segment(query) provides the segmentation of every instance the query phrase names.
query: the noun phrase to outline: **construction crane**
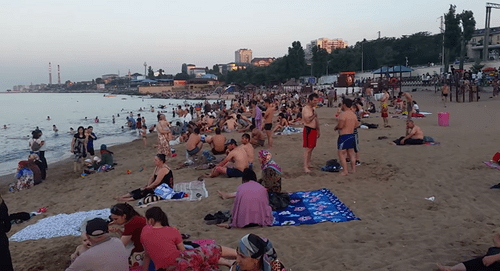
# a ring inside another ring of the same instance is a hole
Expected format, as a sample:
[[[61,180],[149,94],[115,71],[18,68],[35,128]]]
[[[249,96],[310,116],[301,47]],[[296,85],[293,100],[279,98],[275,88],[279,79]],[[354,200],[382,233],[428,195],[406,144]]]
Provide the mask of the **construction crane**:
[[[500,4],[492,3],[488,3],[487,1],[486,5],[486,9],[485,28],[485,34],[483,42],[483,60],[488,62],[489,58],[489,50],[488,52],[489,38],[490,23],[491,15],[491,8],[500,9]]]

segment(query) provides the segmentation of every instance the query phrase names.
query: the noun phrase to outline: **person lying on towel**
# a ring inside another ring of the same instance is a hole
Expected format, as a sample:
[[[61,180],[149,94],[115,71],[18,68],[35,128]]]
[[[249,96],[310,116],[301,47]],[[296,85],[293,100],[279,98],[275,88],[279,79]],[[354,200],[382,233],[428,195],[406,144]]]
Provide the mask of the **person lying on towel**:
[[[406,124],[406,130],[410,130],[407,136],[405,137],[401,137],[398,139],[394,140],[395,145],[419,145],[424,144],[424,139],[423,141],[424,136],[423,132],[420,127],[416,126],[412,120],[408,120]]]

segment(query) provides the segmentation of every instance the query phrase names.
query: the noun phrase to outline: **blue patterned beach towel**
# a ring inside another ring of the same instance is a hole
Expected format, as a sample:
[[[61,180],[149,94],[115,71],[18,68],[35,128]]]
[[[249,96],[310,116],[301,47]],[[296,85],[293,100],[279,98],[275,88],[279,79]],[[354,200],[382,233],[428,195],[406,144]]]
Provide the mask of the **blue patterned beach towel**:
[[[302,224],[314,224],[327,221],[336,222],[346,222],[352,220],[359,220],[350,209],[335,196],[329,189],[324,188],[320,190],[303,192],[295,192],[290,194],[290,205],[285,209],[278,211],[273,211],[274,221],[273,226],[299,225]]]

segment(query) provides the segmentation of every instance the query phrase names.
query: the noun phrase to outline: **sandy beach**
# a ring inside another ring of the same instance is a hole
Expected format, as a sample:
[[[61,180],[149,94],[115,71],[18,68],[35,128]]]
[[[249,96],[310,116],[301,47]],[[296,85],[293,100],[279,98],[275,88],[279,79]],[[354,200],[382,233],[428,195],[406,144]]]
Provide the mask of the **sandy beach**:
[[[232,200],[223,200],[217,196],[217,190],[235,191],[242,180],[219,177],[205,180],[210,197],[196,202],[162,202],[157,204],[168,214],[170,224],[191,235],[191,239],[214,238],[219,245],[235,247],[242,236],[250,232],[268,238],[273,242],[279,257],[288,269],[295,271],[330,270],[435,270],[436,263],[449,264],[460,262],[482,254],[491,246],[493,234],[499,230],[500,222],[495,219],[499,215],[498,190],[488,188],[499,182],[500,171],[485,166],[481,161],[488,161],[499,148],[496,141],[500,133],[497,119],[500,114],[500,100],[488,98],[490,93],[483,93],[481,102],[465,103],[448,103],[446,110],[442,105],[440,96],[432,91],[420,91],[413,94],[422,111],[431,112],[426,118],[415,120],[427,136],[433,137],[441,145],[395,146],[388,144],[405,133],[405,120],[390,118],[389,123],[393,128],[360,129],[361,166],[357,167],[357,173],[344,177],[336,173],[321,172],[320,168],[328,159],[337,159],[337,133],[333,130],[337,122],[335,116],[336,108],[319,108],[321,136],[312,156],[313,171],[309,176],[302,172],[302,134],[274,136],[273,157],[283,170],[283,191],[292,192],[328,188],[362,220],[340,223],[327,222],[311,225],[240,229],[224,229],[203,223],[205,214],[232,208]],[[15,193],[7,192],[7,182],[15,180],[12,175],[0,177],[0,191],[11,213],[35,211],[45,205],[47,212],[24,223],[12,227],[9,236],[45,217],[62,213],[70,213],[111,207],[116,202],[113,198],[144,185],[153,171],[153,159],[157,149],[150,147],[158,141],[155,133],[148,137],[148,148],[144,149],[142,140],[112,147],[117,165],[111,172],[93,174],[83,178],[72,172],[72,161],[67,161],[49,166],[47,181],[30,189]],[[35,241],[9,242],[15,270],[64,270],[68,265],[70,255],[80,242],[79,237],[69,236]],[[175,183],[192,181],[207,171],[184,168],[173,171]],[[184,161],[185,146],[173,146],[179,155],[166,163],[173,169]],[[438,127],[437,112],[450,111],[450,127]],[[363,121],[383,126],[378,113]],[[224,134],[239,141],[241,133]],[[425,200],[431,196],[435,197],[434,201]],[[143,214],[146,208],[136,209]],[[259,177],[261,172],[258,166],[256,172]],[[381,135],[389,139],[378,140]]]

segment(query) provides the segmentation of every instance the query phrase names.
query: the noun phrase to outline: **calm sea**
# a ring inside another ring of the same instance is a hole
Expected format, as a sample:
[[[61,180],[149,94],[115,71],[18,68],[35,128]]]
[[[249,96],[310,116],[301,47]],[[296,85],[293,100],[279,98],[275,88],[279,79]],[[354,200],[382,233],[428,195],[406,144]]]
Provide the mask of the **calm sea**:
[[[168,106],[163,110],[170,122],[178,120],[172,117],[172,108],[184,104],[184,100],[144,98],[140,96],[132,96],[118,95],[114,97],[106,97],[102,94],[93,93],[85,94],[21,93],[14,94],[0,94],[0,176],[15,172],[19,160],[26,160],[29,153],[28,141],[31,137],[31,132],[38,126],[46,138],[46,150],[45,155],[49,164],[71,157],[70,151],[72,136],[69,132],[71,126],[76,130],[78,126],[86,127],[90,125],[94,127],[94,132],[98,138],[94,143],[94,148],[98,151],[100,144],[114,145],[129,142],[138,138],[138,132],[127,127],[126,118],[132,111],[136,120],[138,112],[145,117],[148,127],[156,123],[159,104]],[[58,133],[53,132],[53,124],[59,129]],[[150,112],[150,106],[155,106],[155,112]],[[117,120],[113,125],[112,121],[113,114]],[[93,122],[96,117],[100,119],[99,123]],[[185,102],[193,103],[197,100],[190,100]],[[3,129],[3,125],[7,125],[8,129]],[[139,111],[141,107],[147,110]],[[46,120],[49,115],[51,120]]]

